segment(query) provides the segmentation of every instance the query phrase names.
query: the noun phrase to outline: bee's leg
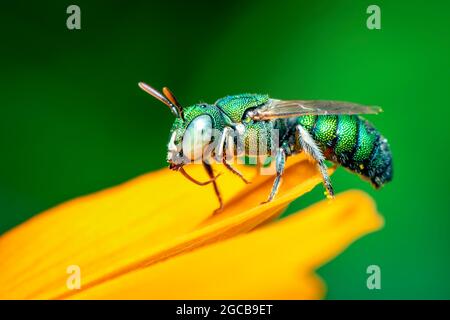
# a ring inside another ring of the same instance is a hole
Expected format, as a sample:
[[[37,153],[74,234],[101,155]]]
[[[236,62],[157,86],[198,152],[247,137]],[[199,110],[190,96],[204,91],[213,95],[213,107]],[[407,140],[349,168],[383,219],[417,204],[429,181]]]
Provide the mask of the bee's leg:
[[[271,192],[268,198],[264,203],[266,203],[272,201],[276,194],[278,190],[281,183],[281,180],[285,165],[286,158],[286,154],[284,149],[282,148],[278,148],[275,161],[276,170],[276,174],[277,174],[273,184]]]
[[[248,184],[251,182],[249,181],[243,176],[241,172],[240,172],[236,169],[230,164],[228,163],[226,158],[226,154],[224,154],[223,161],[223,163],[227,169],[231,171],[234,174],[240,177],[242,181]]]
[[[322,176],[323,181],[328,197],[332,198],[334,197],[334,193],[330,178],[328,174],[328,167],[326,166],[325,159],[322,152],[319,147],[311,136],[307,130],[300,125],[296,125],[296,129],[298,136],[299,142],[304,152],[308,154],[312,158],[316,161],[319,170]]]
[[[216,195],[218,199],[219,203],[219,208],[218,208],[213,212],[216,213],[222,210],[223,208],[223,202],[216,180],[213,180],[214,176],[214,173],[211,165],[205,162],[203,162],[203,165],[209,176],[212,181]]]
[[[233,129],[229,127],[225,127],[222,132],[220,136],[219,141],[216,147],[215,151],[215,160],[218,162],[222,162],[224,155],[224,153],[226,141],[230,131],[233,130]]]
[[[230,164],[227,161],[227,157],[226,159],[227,154],[226,150],[227,144],[228,139],[230,138],[229,133],[232,129],[228,127],[225,127],[220,138],[218,145],[217,144],[216,160],[222,162],[228,170],[229,170],[234,174],[240,177],[246,184],[250,183],[241,173]],[[227,147],[233,147],[235,146],[231,145]]]
[[[256,168],[256,172],[259,172],[257,173],[261,172],[261,170],[263,167],[264,161],[261,156],[258,156],[257,159]]]

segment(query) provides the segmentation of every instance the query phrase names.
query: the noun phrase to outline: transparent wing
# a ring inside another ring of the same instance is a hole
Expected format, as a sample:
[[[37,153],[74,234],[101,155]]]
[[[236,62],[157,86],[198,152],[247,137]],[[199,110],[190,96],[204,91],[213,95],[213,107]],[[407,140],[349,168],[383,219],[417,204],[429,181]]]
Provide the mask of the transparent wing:
[[[284,100],[270,99],[268,103],[250,111],[249,116],[255,120],[268,120],[278,118],[285,118],[309,115],[327,115],[350,114],[377,114],[383,110],[377,106],[367,106],[349,102],[325,100]]]

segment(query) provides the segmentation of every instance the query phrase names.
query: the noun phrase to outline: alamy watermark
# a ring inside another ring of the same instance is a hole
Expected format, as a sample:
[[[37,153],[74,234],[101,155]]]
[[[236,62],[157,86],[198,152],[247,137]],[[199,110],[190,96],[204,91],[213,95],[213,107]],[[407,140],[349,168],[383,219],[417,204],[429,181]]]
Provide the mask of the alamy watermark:
[[[379,6],[377,5],[369,5],[367,8],[366,13],[370,16],[367,18],[366,25],[369,30],[380,30],[381,28],[381,10]]]
[[[369,265],[366,270],[366,273],[369,275],[366,281],[366,285],[369,290],[380,290],[381,288],[381,268],[377,265]]]
[[[260,164],[260,174],[267,175],[271,175],[276,172],[274,166],[265,166],[261,164],[268,159],[274,159],[277,151],[280,147],[279,130],[274,128],[259,131],[240,128],[233,129],[228,127],[222,130],[216,129],[207,125],[197,129],[187,128],[184,133],[179,133],[174,130],[168,145],[168,150],[167,159],[173,169],[188,164],[200,164],[204,163],[211,164],[220,164],[224,162],[231,163],[255,165]],[[183,134],[179,138],[177,134]]]
[[[66,273],[69,274],[69,275],[66,281],[66,287],[70,290],[77,290],[81,288],[81,268],[77,265],[69,265],[66,270]]]
[[[69,14],[66,21],[66,25],[69,30],[80,30],[81,28],[81,10],[79,6],[75,5],[69,5],[66,10],[66,13]]]

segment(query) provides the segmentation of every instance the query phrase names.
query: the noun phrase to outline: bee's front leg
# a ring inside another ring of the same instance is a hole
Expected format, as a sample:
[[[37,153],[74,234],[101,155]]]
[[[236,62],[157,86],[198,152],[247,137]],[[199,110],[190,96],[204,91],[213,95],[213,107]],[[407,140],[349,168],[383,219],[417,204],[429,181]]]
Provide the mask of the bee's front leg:
[[[283,174],[286,160],[286,153],[284,149],[282,148],[278,148],[277,151],[275,164],[276,168],[276,177],[273,184],[271,192],[267,200],[261,204],[263,204],[272,201],[278,191],[279,187],[281,183],[282,175]]]
[[[215,179],[213,181],[214,175],[214,173],[211,165],[205,162],[203,162],[203,165],[209,176],[212,181],[215,192],[219,202],[219,208],[218,208],[213,212],[216,213],[222,210],[223,208],[223,202],[221,194],[218,187],[217,183]]]
[[[230,133],[233,129],[229,127],[225,127],[222,133],[217,146],[216,153],[215,157],[217,162],[222,162],[226,168],[236,175],[242,179],[242,181],[249,185],[250,182],[244,176],[227,161],[227,152],[226,148],[233,148],[233,154],[234,152],[234,147],[233,143],[229,143],[232,138],[230,135]]]

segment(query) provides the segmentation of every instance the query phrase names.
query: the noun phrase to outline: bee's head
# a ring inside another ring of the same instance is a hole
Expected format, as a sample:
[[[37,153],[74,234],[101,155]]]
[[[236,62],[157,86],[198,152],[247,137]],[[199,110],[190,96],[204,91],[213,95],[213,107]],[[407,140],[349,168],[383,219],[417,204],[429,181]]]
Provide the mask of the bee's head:
[[[172,128],[168,145],[168,150],[167,159],[170,168],[176,170],[185,164],[200,160],[205,156],[204,152],[206,148],[212,141],[213,137],[212,133],[213,129],[213,121],[211,116],[207,113],[201,113],[200,107],[202,106],[196,105],[186,109],[186,116],[184,121],[178,118],[175,121]]]
[[[205,148],[213,141],[213,120],[215,113],[215,109],[206,104],[197,104],[183,109],[174,96],[167,88],[163,88],[163,95],[143,82],[138,84],[142,89],[167,105],[175,116],[176,118],[170,132],[170,136],[168,146],[167,160],[169,164],[169,168],[177,171],[184,165],[202,159]]]

